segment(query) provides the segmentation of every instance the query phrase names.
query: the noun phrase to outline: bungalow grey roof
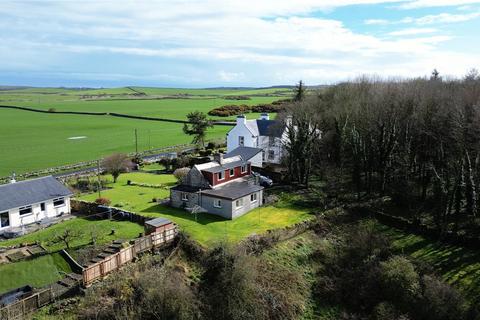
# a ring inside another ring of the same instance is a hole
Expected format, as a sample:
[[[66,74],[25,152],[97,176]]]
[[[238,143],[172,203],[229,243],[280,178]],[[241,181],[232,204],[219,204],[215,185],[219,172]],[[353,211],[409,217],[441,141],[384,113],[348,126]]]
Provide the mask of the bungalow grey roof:
[[[201,170],[204,171],[214,173],[220,172],[223,171],[247,164],[247,162],[243,160],[239,160],[231,162],[225,163],[224,163],[221,165],[216,166]]]
[[[0,185],[0,211],[3,211],[49,200],[56,198],[74,195],[73,193],[61,183],[52,176],[45,177],[17,182],[8,184]]]
[[[236,156],[241,156],[243,160],[247,161],[249,160],[259,153],[262,152],[262,148],[258,148],[242,146],[237,147],[237,148],[226,154],[225,154],[224,158],[228,158]]]
[[[240,182],[231,182],[221,187],[214,189],[207,190],[201,191],[201,193],[209,196],[233,200],[243,197],[250,194],[264,189],[263,187],[258,185],[252,184],[244,180]]]
[[[183,192],[187,192],[192,193],[197,192],[200,190],[202,190],[202,188],[197,186],[193,186],[181,184],[182,185],[177,185],[171,188],[171,190],[173,190]]]

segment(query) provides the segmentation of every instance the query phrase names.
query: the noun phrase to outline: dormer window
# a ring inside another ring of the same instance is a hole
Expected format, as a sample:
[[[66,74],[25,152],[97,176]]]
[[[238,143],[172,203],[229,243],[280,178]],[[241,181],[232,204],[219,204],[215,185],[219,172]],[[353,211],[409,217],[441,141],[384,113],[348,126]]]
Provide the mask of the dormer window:
[[[247,172],[247,165],[242,165],[241,168],[241,172],[242,174]]]
[[[230,169],[229,172],[229,176],[232,177],[235,175],[234,170],[235,169]]]
[[[219,180],[223,180],[224,178],[224,173],[225,172],[221,171],[217,173],[217,179]]]

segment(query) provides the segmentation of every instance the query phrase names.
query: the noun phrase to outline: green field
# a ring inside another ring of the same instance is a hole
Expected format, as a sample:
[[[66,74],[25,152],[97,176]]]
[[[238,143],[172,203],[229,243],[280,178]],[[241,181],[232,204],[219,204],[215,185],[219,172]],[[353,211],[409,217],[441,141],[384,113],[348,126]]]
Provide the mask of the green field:
[[[27,285],[30,285],[38,288],[54,282],[64,277],[62,272],[69,273],[71,270],[68,264],[59,253],[55,253],[48,255],[39,257],[34,259],[2,265],[0,267],[0,293],[16,288]]]
[[[245,215],[234,220],[228,220],[209,214],[198,214],[196,222],[195,216],[183,210],[172,208],[151,202],[154,197],[160,199],[169,197],[168,187],[174,186],[175,178],[171,175],[157,175],[146,173],[131,173],[121,175],[117,182],[108,185],[111,189],[102,191],[102,197],[106,197],[111,200],[112,205],[116,206],[120,205],[124,209],[150,217],[166,217],[177,223],[182,231],[187,233],[204,246],[210,246],[222,241],[237,242],[249,235],[263,233],[268,230],[284,227],[311,218],[307,209],[291,206],[286,203],[280,203],[275,206],[266,206],[256,209]],[[162,189],[127,185],[127,180],[151,184],[164,185],[167,189]],[[94,201],[99,194],[89,194],[79,197],[83,200]]]
[[[109,116],[98,116],[49,114],[0,108],[0,151],[2,158],[0,165],[0,177],[8,175],[14,171],[18,174],[56,166],[97,159],[114,152],[135,152],[134,130],[138,131],[138,147],[140,151],[192,142],[191,137],[184,135],[181,124],[152,121],[117,118]],[[247,90],[223,89],[180,89],[158,88],[125,88],[82,90],[47,88],[28,88],[21,90],[10,90],[0,91],[0,105],[19,106],[26,106],[46,110],[53,108],[58,111],[111,112],[145,116],[184,120],[189,112],[198,110],[206,113],[213,108],[228,104],[248,104],[269,103],[289,96],[290,90],[270,89]],[[224,139],[226,133],[231,127],[217,126],[208,132],[208,139]],[[251,100],[225,100],[228,95],[249,95]],[[259,114],[248,114],[249,118],[256,118]],[[135,92],[141,92],[146,95],[137,96]]]

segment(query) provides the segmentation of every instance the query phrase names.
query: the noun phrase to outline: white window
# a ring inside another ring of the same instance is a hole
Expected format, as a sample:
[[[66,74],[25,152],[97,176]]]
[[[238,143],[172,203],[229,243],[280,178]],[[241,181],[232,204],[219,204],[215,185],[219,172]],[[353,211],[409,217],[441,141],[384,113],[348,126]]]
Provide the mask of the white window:
[[[247,172],[247,165],[242,165],[241,168],[241,173],[243,173]]]
[[[214,199],[213,206],[217,208],[221,208],[222,207],[221,200],[219,199]]]
[[[244,146],[244,136],[239,136],[239,146]]]
[[[184,201],[188,201],[188,194],[186,193],[181,193],[181,200]]]
[[[26,215],[32,213],[32,206],[30,205],[28,206],[26,206],[19,208],[19,214],[22,215]]]
[[[217,175],[217,179],[219,180],[223,180],[224,178],[224,172],[222,171],[220,172],[218,172]]]
[[[269,150],[268,153],[268,158],[269,160],[273,160],[275,158],[275,154],[274,150]]]
[[[57,207],[62,206],[66,203],[65,202],[64,198],[58,198],[53,200],[54,207]]]
[[[236,200],[236,208],[240,208],[243,207],[243,198],[241,199]]]
[[[257,200],[257,193],[254,193],[250,195],[250,199],[252,203],[256,202]]]
[[[235,169],[230,169],[229,174],[230,177],[233,177],[235,175],[234,170]]]
[[[10,226],[9,219],[9,212],[3,212],[1,213],[0,214],[0,228],[6,227]]]
[[[40,205],[40,209],[42,212],[45,211],[45,203],[41,203]]]

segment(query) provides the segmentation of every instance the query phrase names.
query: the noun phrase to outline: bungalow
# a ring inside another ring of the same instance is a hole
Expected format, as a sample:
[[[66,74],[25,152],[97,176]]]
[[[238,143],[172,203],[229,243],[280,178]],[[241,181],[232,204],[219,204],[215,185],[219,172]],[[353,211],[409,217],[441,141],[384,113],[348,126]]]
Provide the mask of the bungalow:
[[[251,164],[239,155],[225,158],[221,154],[214,157],[214,161],[207,163],[193,166],[181,184],[170,189],[170,204],[174,207],[191,209],[197,206],[204,211],[229,219],[233,219],[240,216],[261,205],[263,201],[263,187],[259,186],[251,175]]]
[[[9,184],[0,185],[0,233],[4,232],[11,228],[20,227],[37,222],[43,219],[58,216],[62,214],[70,213],[70,198],[73,194],[70,190],[52,176],[49,176],[40,178],[16,182],[14,178]]]

